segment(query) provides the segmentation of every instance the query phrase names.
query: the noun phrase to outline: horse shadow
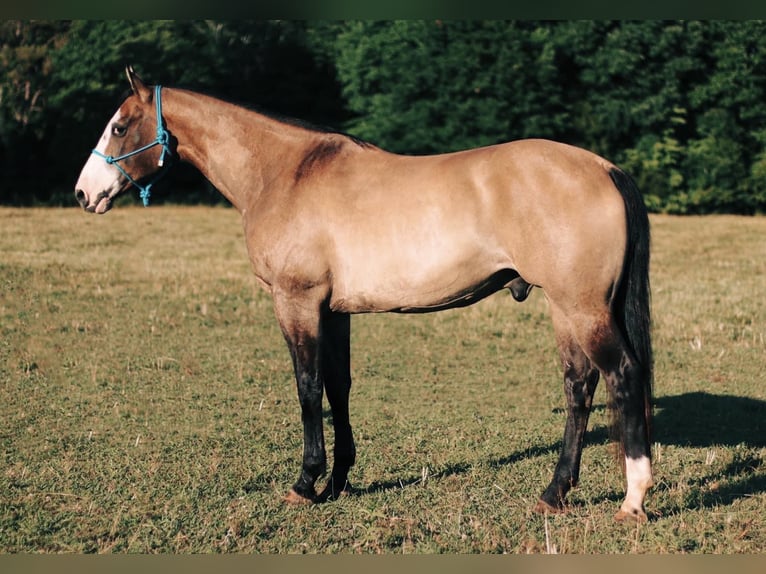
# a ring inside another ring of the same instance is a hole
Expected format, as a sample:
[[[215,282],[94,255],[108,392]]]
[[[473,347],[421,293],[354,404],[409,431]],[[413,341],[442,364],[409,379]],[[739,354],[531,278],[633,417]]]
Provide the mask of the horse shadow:
[[[738,500],[766,492],[766,460],[751,451],[766,447],[766,401],[746,397],[698,392],[691,392],[680,395],[660,397],[655,401],[656,408],[654,440],[658,444],[692,448],[724,447],[733,449],[733,459],[722,469],[706,464],[709,470],[688,480],[689,495],[681,502],[666,507],[662,513],[667,514],[685,510],[698,510],[723,505],[727,506]],[[661,491],[672,487],[665,484],[657,484],[654,489]]]
[[[745,397],[714,394],[703,392],[691,392],[680,395],[660,397],[655,400],[655,415],[654,428],[655,442],[690,447],[734,446],[741,445],[756,448],[766,447],[766,401]]]
[[[691,478],[688,485],[697,494],[685,498],[682,503],[661,509],[663,515],[685,510],[694,510],[732,504],[736,500],[766,492],[766,464],[762,458],[747,452],[749,448],[766,448],[766,401],[745,397],[698,392],[691,392],[678,395],[655,398],[655,413],[653,427],[653,441],[660,444],[691,448],[734,447],[746,447],[741,454],[735,451],[734,459],[723,469],[714,470],[712,466],[709,473]],[[536,445],[487,461],[490,466],[503,467],[526,459],[556,455],[561,450],[561,440],[545,445]],[[414,475],[371,483],[355,492],[361,495],[404,488],[422,482],[422,476]],[[434,479],[469,473],[472,463],[461,461],[449,464],[430,475]],[[590,444],[604,444],[610,440],[609,430],[603,426],[597,426],[586,433],[585,448]],[[622,493],[612,492],[590,502],[621,501]],[[657,484],[656,489],[671,489],[669,485]],[[718,487],[711,489],[705,486],[716,483]]]

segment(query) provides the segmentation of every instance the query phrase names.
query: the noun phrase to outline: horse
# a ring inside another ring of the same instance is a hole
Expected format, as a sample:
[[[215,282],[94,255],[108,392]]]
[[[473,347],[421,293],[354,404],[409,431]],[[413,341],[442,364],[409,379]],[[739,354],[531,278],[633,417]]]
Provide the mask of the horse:
[[[646,206],[632,178],[611,162],[585,149],[543,139],[524,139],[451,153],[415,156],[394,154],[353,136],[262,113],[197,92],[146,84],[129,65],[126,69],[130,89],[84,165],[75,186],[75,198],[87,212],[107,213],[116,197],[135,185],[146,203],[153,181],[168,169],[167,159],[184,161],[195,167],[240,212],[248,256],[257,282],[268,291],[292,360],[303,429],[303,455],[299,476],[283,500],[290,504],[322,503],[353,492],[348,476],[357,454],[349,418],[350,371],[350,318],[352,314],[430,312],[470,305],[502,289],[509,289],[516,300],[523,301],[533,287],[541,289],[548,302],[564,377],[567,413],[559,457],[552,478],[532,510],[542,513],[561,513],[570,509],[564,498],[579,480],[583,441],[598,380],[604,378],[613,420],[619,465],[628,486],[615,520],[647,521],[644,499],[652,484],[651,435],[653,370],[649,285],[650,227]],[[330,405],[335,434],[332,469],[324,490],[317,494],[315,483],[327,473],[322,413],[323,394]]]

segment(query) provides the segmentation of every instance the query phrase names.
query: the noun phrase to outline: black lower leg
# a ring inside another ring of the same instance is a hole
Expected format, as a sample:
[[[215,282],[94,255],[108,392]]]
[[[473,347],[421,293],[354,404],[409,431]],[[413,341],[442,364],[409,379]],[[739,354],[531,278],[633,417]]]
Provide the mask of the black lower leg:
[[[561,451],[551,482],[542,495],[541,500],[550,507],[557,509],[563,509],[566,495],[579,481],[580,464],[584,437],[592,404],[592,400],[599,377],[598,371],[594,369],[581,370],[571,365],[565,366],[565,390],[567,398],[568,410]]]
[[[334,460],[332,472],[326,487],[320,495],[320,499],[333,499],[352,490],[347,478],[350,468],[354,464],[356,454],[349,414],[349,397],[351,385],[350,366],[350,319],[348,315],[332,314],[325,319],[321,352],[325,391],[332,411],[335,440],[334,447]]]
[[[292,490],[303,498],[312,501],[316,500],[315,482],[326,472],[326,463],[323,454],[324,450],[323,439],[318,441],[313,441],[319,446],[312,452],[304,452],[303,462],[301,472],[298,479],[293,485]]]
[[[314,485],[317,479],[326,472],[326,458],[322,422],[321,404],[322,398],[322,389],[321,384],[316,377],[305,375],[298,378],[299,396],[302,413],[302,420],[304,428],[304,447],[302,469],[299,478],[293,486],[293,490],[302,497],[313,501],[316,497]]]
[[[319,495],[319,499],[324,500],[335,499],[345,493],[349,493],[352,487],[348,480],[348,473],[355,460],[355,447],[352,439],[350,443],[343,441],[339,441],[339,435],[351,437],[351,429],[349,425],[345,431],[336,425],[335,430],[336,441],[334,451],[334,460],[332,472],[324,491]]]
[[[293,491],[302,497],[312,501],[316,499],[314,484],[319,477],[326,472],[326,459],[322,415],[322,406],[323,388],[318,366],[318,344],[316,336],[308,336],[299,332],[293,337],[287,338],[294,366],[304,434],[304,444],[302,468],[299,478],[293,486]]]
[[[616,377],[610,377],[610,385],[612,405],[618,416],[617,422],[620,445],[624,455],[634,459],[645,457],[651,458],[647,409],[647,398],[641,383],[643,374],[639,365],[626,356],[622,360]]]

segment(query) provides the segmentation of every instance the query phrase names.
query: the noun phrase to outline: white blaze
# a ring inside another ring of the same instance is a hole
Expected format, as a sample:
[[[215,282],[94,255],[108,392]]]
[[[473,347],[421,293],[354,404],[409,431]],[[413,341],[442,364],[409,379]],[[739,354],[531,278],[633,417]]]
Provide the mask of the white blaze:
[[[75,188],[85,193],[89,206],[100,194],[105,193],[110,199],[119,192],[121,185],[121,174],[117,168],[107,163],[105,159],[95,154],[91,154],[85,164],[79,176]],[[111,132],[112,123],[119,121],[121,116],[119,109],[108,123],[95,149],[101,153],[105,153]]]

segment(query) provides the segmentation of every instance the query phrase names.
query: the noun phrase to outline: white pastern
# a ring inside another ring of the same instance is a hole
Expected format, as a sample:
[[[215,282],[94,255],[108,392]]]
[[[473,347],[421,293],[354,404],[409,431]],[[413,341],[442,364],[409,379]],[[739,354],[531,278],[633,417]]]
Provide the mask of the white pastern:
[[[638,516],[644,516],[644,499],[647,491],[653,484],[651,465],[650,458],[643,456],[635,459],[626,456],[626,467],[627,491],[625,499],[621,507],[621,511],[629,515]]]

